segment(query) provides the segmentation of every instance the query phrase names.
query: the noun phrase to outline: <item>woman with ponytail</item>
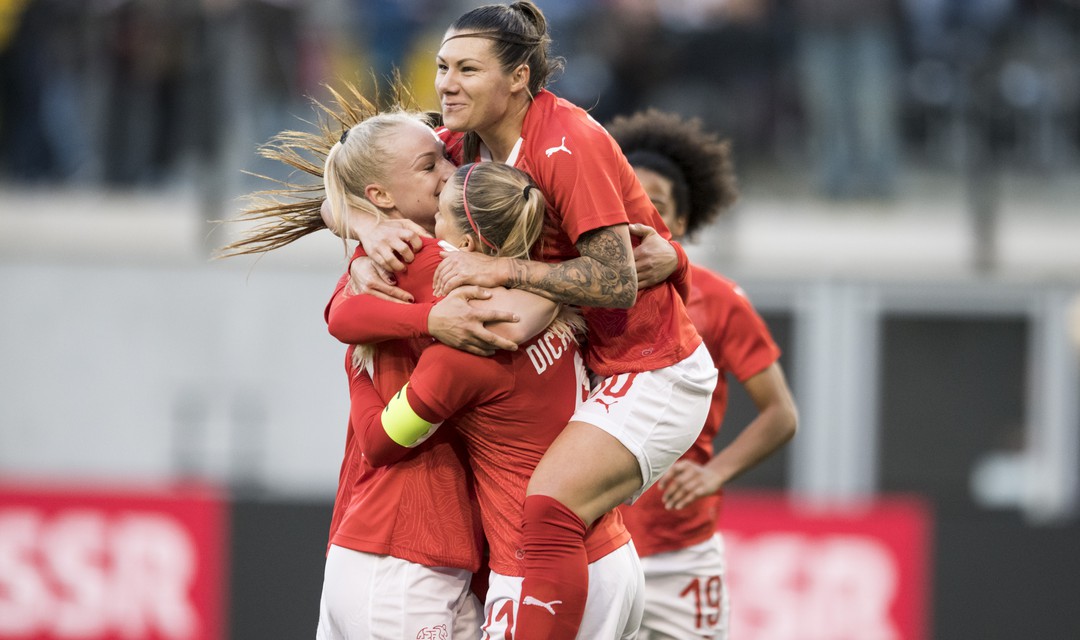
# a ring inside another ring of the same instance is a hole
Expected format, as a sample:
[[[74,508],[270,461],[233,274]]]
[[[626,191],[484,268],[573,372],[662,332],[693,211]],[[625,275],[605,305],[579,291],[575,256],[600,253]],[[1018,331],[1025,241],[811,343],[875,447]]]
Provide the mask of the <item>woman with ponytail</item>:
[[[561,63],[548,57],[550,41],[543,12],[530,1],[485,5],[465,13],[448,28],[437,55],[436,85],[445,129],[439,133],[458,162],[500,162],[528,172],[547,202],[544,238],[530,260],[486,256],[480,252],[449,252],[436,274],[435,293],[446,294],[463,285],[504,286],[533,292],[563,304],[579,306],[589,328],[584,360],[596,378],[591,396],[576,412],[534,471],[524,504],[524,578],[513,638],[552,640],[580,637],[589,585],[586,531],[602,515],[642,494],[693,444],[705,420],[718,374],[685,309],[689,265],[613,139],[585,111],[543,88]]]
[[[490,550],[490,568],[483,626],[484,638],[513,637],[524,571],[521,527],[526,490],[533,470],[586,395],[589,384],[575,337],[581,318],[564,312],[549,328],[514,352],[500,351],[489,357],[478,356],[435,343],[423,352],[407,384],[386,403],[363,371],[352,378],[352,410],[360,445],[368,462],[376,466],[396,463],[434,435],[451,428],[462,438],[473,477],[483,530]],[[458,169],[442,192],[434,231],[445,252],[475,252],[494,257],[526,258],[540,236],[544,219],[544,199],[525,173],[503,164],[469,164]],[[588,638],[632,638],[636,634],[643,607],[641,567],[618,512],[602,515],[584,537],[590,586],[586,619],[580,632]],[[529,601],[529,606],[558,607],[558,603]]]
[[[394,465],[376,469],[359,444],[355,404],[351,410],[329,538],[317,636],[321,640],[393,639],[418,637],[479,638],[481,609],[470,589],[472,575],[481,565],[482,540],[459,439],[452,429],[437,434]],[[323,192],[333,213],[342,218],[357,209],[387,225],[406,220],[433,234],[440,193],[456,168],[445,158],[445,149],[421,114],[400,109],[381,114],[354,89],[350,94],[336,94],[338,109],[321,106],[324,118],[317,133],[289,131],[277,135],[261,153],[322,179],[320,186],[287,183],[255,195],[253,204],[239,219],[254,223],[242,238],[223,248],[221,256],[268,252],[326,226],[322,215]],[[348,326],[344,316],[358,313],[364,320],[352,324],[366,327],[367,336],[348,348],[344,364],[351,384],[362,372],[381,400],[389,400],[409,378],[420,352],[432,342],[406,323],[378,321],[385,312],[371,296],[348,295],[343,282],[328,315]],[[414,304],[392,304],[396,313],[405,310],[426,333],[439,305],[432,294],[432,277],[440,255],[434,239],[426,239],[398,281],[415,300]],[[555,305],[527,292],[497,291],[489,295],[497,305],[520,310],[522,322],[490,326],[506,338],[525,340],[546,327],[554,316]],[[506,314],[485,310],[494,319]]]
[[[691,265],[693,286],[687,307],[721,375],[714,394],[708,418],[698,440],[659,482],[631,506],[621,509],[642,561],[646,582],[646,603],[640,640],[671,640],[690,637],[715,640],[729,640],[729,603],[724,544],[718,529],[724,485],[776,451],[794,436],[797,428],[797,409],[779,361],[780,351],[763,321],[739,285],[698,265]],[[701,128],[701,122],[654,110],[615,119],[606,127],[620,145],[650,197],[675,237],[690,237],[735,203],[737,192],[729,144]],[[738,380],[759,411],[753,420],[744,426],[730,444],[714,454],[713,444],[724,418],[728,397],[727,373]]]

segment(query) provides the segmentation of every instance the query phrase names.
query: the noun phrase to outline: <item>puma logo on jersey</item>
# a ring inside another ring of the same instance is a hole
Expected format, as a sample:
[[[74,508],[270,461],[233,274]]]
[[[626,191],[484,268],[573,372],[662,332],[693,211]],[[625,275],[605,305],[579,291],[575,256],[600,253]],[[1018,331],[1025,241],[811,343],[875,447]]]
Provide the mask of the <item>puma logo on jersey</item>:
[[[555,600],[546,603],[530,595],[525,597],[522,603],[524,605],[540,606],[547,610],[551,615],[557,615],[553,607],[557,604],[562,604],[562,600]]]
[[[610,402],[610,403],[598,397],[593,400],[605,407],[605,412],[610,413],[610,409],[614,404],[618,402],[618,400],[614,400]]]
[[[572,156],[572,152],[565,146],[565,141],[566,137],[564,136],[559,146],[550,148],[546,150],[546,156],[550,158],[554,154],[560,151],[563,151]]]

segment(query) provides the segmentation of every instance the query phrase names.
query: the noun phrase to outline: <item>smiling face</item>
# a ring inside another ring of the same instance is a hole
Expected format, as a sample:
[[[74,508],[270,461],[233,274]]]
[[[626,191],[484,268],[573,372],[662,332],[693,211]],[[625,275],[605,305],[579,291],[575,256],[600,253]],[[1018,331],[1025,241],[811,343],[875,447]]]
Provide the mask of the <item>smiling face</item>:
[[[392,199],[393,209],[402,217],[415,222],[429,231],[434,231],[435,217],[439,207],[439,197],[447,180],[453,174],[455,167],[446,156],[443,143],[430,128],[419,122],[411,121],[400,125],[382,141],[382,146],[393,151],[387,158],[385,177],[381,185]]]
[[[484,37],[453,37],[462,35],[449,30],[436,58],[437,65],[436,88],[439,97],[445,126],[454,131],[476,131],[484,138],[484,133],[498,127],[512,109],[514,95],[526,89],[517,76],[504,70],[493,52],[492,41]]]

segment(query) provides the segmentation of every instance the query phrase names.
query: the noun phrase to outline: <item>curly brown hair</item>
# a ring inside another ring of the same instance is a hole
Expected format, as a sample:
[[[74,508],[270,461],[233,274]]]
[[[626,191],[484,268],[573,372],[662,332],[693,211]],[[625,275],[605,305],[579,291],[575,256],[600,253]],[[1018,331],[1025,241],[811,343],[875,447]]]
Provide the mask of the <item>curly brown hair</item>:
[[[677,216],[687,218],[686,233],[689,237],[711,222],[737,200],[738,194],[729,140],[723,140],[715,133],[703,130],[700,119],[688,119],[676,114],[650,109],[627,116],[617,116],[605,127],[618,143],[632,166],[652,170],[672,181]]]

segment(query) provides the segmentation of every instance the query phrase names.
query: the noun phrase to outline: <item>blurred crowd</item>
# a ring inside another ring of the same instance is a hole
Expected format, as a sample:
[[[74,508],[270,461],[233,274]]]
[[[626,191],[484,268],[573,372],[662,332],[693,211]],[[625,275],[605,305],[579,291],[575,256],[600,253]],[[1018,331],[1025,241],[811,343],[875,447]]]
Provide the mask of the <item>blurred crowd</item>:
[[[650,105],[703,119],[705,125],[732,139],[742,166],[775,165],[804,170],[823,195],[836,198],[893,196],[898,172],[914,164],[961,170],[979,158],[1033,171],[1054,172],[1078,166],[1080,144],[1080,1],[1062,0],[540,0],[567,68],[552,89],[590,110],[600,122]],[[450,18],[478,2],[423,0],[0,0],[0,182],[59,183],[146,187],[209,179],[225,171],[261,171],[253,147],[280,129],[301,126],[312,114],[307,99],[325,96],[324,84],[346,79],[373,82],[398,66],[413,83],[418,98],[432,108],[433,51]]]

